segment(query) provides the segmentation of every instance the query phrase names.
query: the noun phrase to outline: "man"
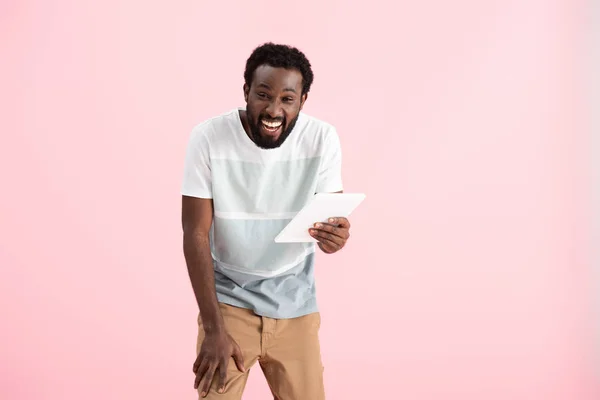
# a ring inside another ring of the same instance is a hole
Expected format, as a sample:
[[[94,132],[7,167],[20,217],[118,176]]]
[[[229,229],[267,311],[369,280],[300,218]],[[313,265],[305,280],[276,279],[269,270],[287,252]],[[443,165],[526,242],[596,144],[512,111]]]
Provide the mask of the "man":
[[[340,142],[334,127],[301,112],[313,80],[311,65],[302,52],[290,46],[267,43],[255,49],[246,62],[243,91],[246,105],[201,123],[194,128],[187,148],[182,189],[182,216],[184,253],[192,286],[199,307],[197,355],[193,368],[196,377],[194,385],[203,399],[240,399],[251,367],[258,361],[275,398],[282,400],[324,400],[323,374],[318,335],[320,319],[315,296],[314,265],[316,245],[312,243],[275,243],[274,238],[316,192],[342,192]],[[316,223],[310,231],[321,251],[331,255],[343,248],[349,236],[350,225],[347,219],[333,216],[328,223]]]

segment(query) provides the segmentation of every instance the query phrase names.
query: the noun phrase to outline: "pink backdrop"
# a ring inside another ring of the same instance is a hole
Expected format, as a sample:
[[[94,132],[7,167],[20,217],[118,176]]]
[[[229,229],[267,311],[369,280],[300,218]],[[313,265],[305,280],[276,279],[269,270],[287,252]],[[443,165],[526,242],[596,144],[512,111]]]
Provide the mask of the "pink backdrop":
[[[0,2],[1,100],[0,197],[0,399],[194,399],[193,374],[197,311],[182,255],[179,192],[185,146],[191,128],[199,121],[242,104],[242,76],[245,59],[257,44],[270,40],[298,45],[311,59],[317,78],[304,111],[336,124],[342,140],[346,191],[364,191],[369,197],[353,217],[353,238],[342,254],[318,257],[318,287],[323,318],[322,337],[328,399],[495,400],[590,400],[599,398],[594,374],[590,268],[586,253],[584,149],[587,143],[581,127],[582,100],[578,75],[584,1],[563,0],[372,2],[349,6],[350,2],[311,0],[298,3],[255,1],[4,1]],[[269,391],[258,369],[252,373],[244,399],[265,399]]]

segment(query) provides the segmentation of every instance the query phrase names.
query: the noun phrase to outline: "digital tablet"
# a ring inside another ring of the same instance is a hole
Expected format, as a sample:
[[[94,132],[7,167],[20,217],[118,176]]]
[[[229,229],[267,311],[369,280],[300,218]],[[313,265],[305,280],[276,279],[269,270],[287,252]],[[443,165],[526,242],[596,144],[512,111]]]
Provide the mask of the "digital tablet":
[[[309,234],[308,230],[318,222],[327,222],[330,217],[348,217],[354,210],[364,199],[367,195],[360,193],[318,193],[306,204],[277,236],[274,242],[281,243],[318,242]]]

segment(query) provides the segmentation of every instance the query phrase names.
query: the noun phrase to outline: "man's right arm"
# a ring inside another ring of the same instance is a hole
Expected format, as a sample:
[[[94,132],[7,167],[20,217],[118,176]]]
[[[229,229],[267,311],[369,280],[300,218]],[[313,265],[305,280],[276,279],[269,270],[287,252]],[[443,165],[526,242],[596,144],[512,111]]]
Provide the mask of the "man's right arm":
[[[227,333],[216,295],[214,268],[209,241],[209,233],[213,219],[213,204],[212,199],[197,198],[183,195],[182,200],[182,221],[184,254],[192,286],[200,311],[200,316],[205,334],[199,353],[193,366],[193,371],[196,376],[193,388],[200,388],[202,397],[206,396],[210,389],[214,376],[218,379],[217,387],[220,393],[224,393],[227,376],[227,367],[232,356],[239,371],[245,372],[244,362],[242,352],[239,346],[231,336]]]
[[[206,199],[182,196],[182,212],[183,248],[189,276],[199,309],[202,322],[206,334],[217,334],[225,332],[223,319],[219,309],[216,293],[213,262],[210,249],[209,234],[213,219],[213,199]]]

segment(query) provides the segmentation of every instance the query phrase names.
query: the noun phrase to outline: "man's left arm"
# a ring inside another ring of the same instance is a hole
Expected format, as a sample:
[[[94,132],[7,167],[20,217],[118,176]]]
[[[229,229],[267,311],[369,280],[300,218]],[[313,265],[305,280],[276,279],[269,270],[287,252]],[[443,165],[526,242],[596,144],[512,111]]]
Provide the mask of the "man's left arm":
[[[324,148],[322,165],[319,174],[319,180],[317,186],[317,193],[342,193],[343,191],[341,168],[342,164],[342,157],[340,141],[335,128],[328,135]],[[319,248],[326,254],[336,253],[344,247],[350,236],[350,223],[347,218],[337,216],[333,216],[326,222],[318,222],[314,224],[313,228],[309,229],[311,236],[317,240]]]
[[[327,223],[319,222],[314,224],[314,228],[308,230],[312,237],[316,239],[319,247],[324,253],[329,254],[335,253],[342,249],[345,245],[350,236],[350,223],[348,219],[344,217],[330,217]],[[341,191],[335,193],[343,193]]]

